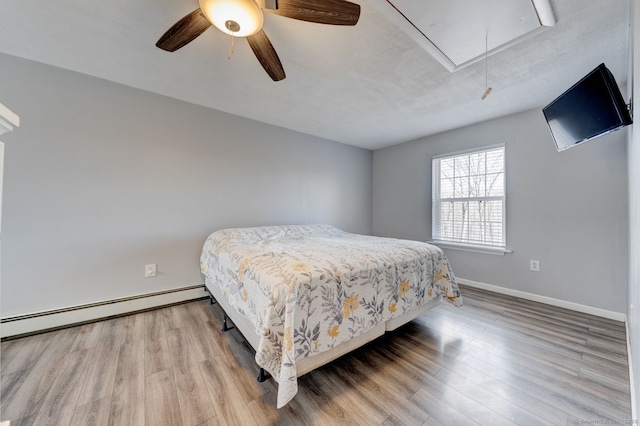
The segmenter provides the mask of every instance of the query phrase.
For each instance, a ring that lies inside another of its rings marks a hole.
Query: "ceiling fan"
[[[262,28],[263,22],[263,10],[270,13],[294,19],[324,24],[353,26],[357,23],[360,13],[360,5],[344,0],[199,0],[200,7],[182,18],[161,36],[155,46],[167,51],[173,52],[191,42],[212,25],[231,37],[245,37],[257,58],[265,70],[275,82],[286,78],[285,73],[279,58],[269,39]]]

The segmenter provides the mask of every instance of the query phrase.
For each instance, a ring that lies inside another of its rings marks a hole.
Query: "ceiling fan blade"
[[[177,50],[182,47],[191,42],[212,25],[204,15],[199,7],[181,19],[177,22],[162,35],[156,44],[157,47],[170,52]]]
[[[278,8],[273,10],[269,9],[263,9],[274,14],[294,19],[325,24],[354,26],[357,23],[360,15],[360,5],[344,0],[277,0]]]
[[[286,76],[283,67],[277,54],[273,46],[264,31],[260,30],[256,34],[246,37],[252,50],[265,70],[274,81],[278,81],[283,80]]]

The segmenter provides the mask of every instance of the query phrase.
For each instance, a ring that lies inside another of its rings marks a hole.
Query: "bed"
[[[368,236],[348,233],[328,225],[293,225],[227,229],[212,232],[204,244],[200,261],[206,287],[256,352],[255,358],[258,366],[270,373],[278,384],[277,407],[282,408],[296,395],[298,377],[412,320],[445,299],[457,306],[462,305],[462,297],[445,255],[438,247],[422,242]]]

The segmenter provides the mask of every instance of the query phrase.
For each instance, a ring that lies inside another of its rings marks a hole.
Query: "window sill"
[[[504,247],[483,246],[467,244],[444,241],[428,241],[428,243],[435,245],[442,248],[474,252],[496,255],[503,255],[508,253],[512,253],[512,251]]]

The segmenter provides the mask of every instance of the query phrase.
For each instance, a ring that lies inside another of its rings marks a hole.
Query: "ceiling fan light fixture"
[[[213,25],[228,36],[229,46],[227,55],[230,60],[234,45],[234,37],[244,37],[257,59],[273,81],[280,81],[287,77],[277,53],[262,27],[264,20],[263,9],[280,16],[298,20],[324,24],[353,26],[358,22],[360,14],[360,5],[346,0],[199,0],[200,7],[187,14],[168,29],[156,43],[157,48],[170,52],[176,51],[194,40]]]
[[[237,37],[246,37],[257,33],[262,27],[264,20],[262,9],[254,0],[199,0],[200,8],[208,20],[217,28],[226,34],[230,34]]]

